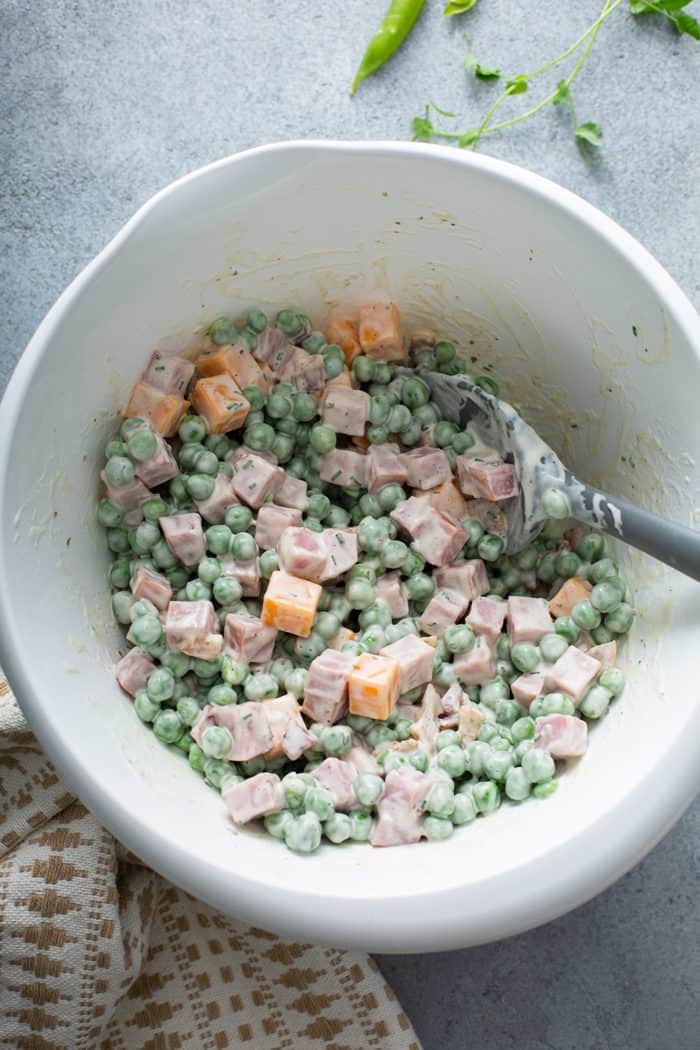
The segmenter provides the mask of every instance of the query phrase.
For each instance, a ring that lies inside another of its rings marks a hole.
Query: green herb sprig
[[[582,70],[603,24],[622,4],[625,0],[606,0],[596,20],[562,53],[538,68],[526,73],[507,77],[499,68],[482,65],[469,49],[465,59],[465,69],[478,80],[493,83],[503,80],[503,88],[477,126],[462,131],[436,127],[431,118],[431,111],[456,120],[455,115],[442,110],[433,103],[428,103],[422,115],[414,117],[412,122],[413,140],[428,141],[444,140],[453,142],[460,147],[476,149],[483,136],[507,129],[535,116],[550,105],[567,107],[571,115],[574,137],[581,146],[595,149],[601,146],[603,132],[599,124],[592,121],[579,121],[573,101],[571,86]],[[528,92],[533,81],[552,70],[574,55],[578,56],[570,72],[558,82],[556,88],[530,108],[507,120],[493,121],[500,107],[511,97]],[[700,23],[685,10],[693,0],[628,0],[628,10],[634,16],[657,14],[669,20],[679,33],[700,41]],[[465,13],[474,7],[478,0],[451,0],[444,9],[445,17]]]

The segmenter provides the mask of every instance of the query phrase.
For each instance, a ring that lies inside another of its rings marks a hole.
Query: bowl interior
[[[135,378],[153,347],[181,351],[193,348],[211,318],[256,304],[272,309],[298,303],[319,324],[330,304],[388,296],[398,302],[409,325],[428,323],[461,345],[477,367],[491,363],[505,393],[581,477],[684,523],[693,523],[700,473],[693,457],[698,431],[694,397],[700,364],[675,285],[630,240],[566,195],[494,162],[471,161],[443,150],[310,144],[252,151],[188,178],[159,197],[69,291],[41,328],[19,368],[3,408],[4,471],[0,465],[3,658],[29,715],[68,779],[107,824],[154,866],[228,911],[294,935],[390,949],[463,945],[526,927],[588,896],[642,853],[645,846],[630,846],[615,870],[601,862],[599,882],[577,883],[577,843],[656,785],[690,745],[695,656],[691,642],[700,622],[699,588],[644,556],[623,552],[635,590],[638,620],[623,653],[629,685],[610,715],[592,731],[589,755],[563,775],[557,794],[545,802],[503,806],[498,814],[460,831],[446,844],[387,850],[325,847],[312,859],[296,857],[260,833],[232,829],[220,798],[143,727],[113,680],[112,664],[123,640],[111,621],[103,536],[93,520],[101,451]],[[608,833],[624,839],[630,830],[611,824]],[[645,839],[663,832],[661,818]]]

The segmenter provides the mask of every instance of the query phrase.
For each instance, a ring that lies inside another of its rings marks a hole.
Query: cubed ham
[[[307,482],[303,480],[295,478],[290,475],[285,474],[282,481],[275,490],[275,503],[282,507],[296,509],[302,512],[306,510],[308,504],[307,491]]]
[[[436,584],[439,588],[445,588],[458,593],[462,595],[464,599],[470,601],[488,593],[490,585],[485,564],[481,559],[472,559],[443,567],[438,569],[434,576]]]
[[[471,702],[467,702],[459,709],[457,730],[463,745],[478,738],[480,729],[486,720],[484,712]]]
[[[375,493],[386,484],[392,483],[405,484],[407,477],[407,472],[399,453],[399,446],[391,443],[384,444],[372,444],[367,451],[368,467],[368,489],[371,494]]]
[[[477,636],[475,646],[468,652],[455,657],[453,663],[454,670],[462,684],[466,686],[475,685],[480,685],[494,677],[496,672],[495,657],[486,635]]]
[[[413,496],[408,499],[400,502],[390,513],[391,520],[405,533],[411,538],[415,536],[420,526],[426,519],[431,509],[427,501],[418,497]]]
[[[303,527],[290,526],[282,534],[279,541],[279,563],[282,570],[299,578],[311,580],[318,582],[321,578],[328,559],[328,548],[323,535]]]
[[[224,639],[218,631],[218,621],[214,607],[210,600],[198,601],[170,601],[165,618],[165,630],[168,646],[196,658],[207,659],[214,659],[220,654]]]
[[[333,579],[345,573],[357,563],[359,556],[357,537],[356,532],[352,529],[325,529],[320,535],[326,545],[327,553],[326,563],[320,574],[318,582],[322,583],[328,580]]]
[[[233,488],[237,497],[253,509],[260,508],[269,495],[274,495],[284,479],[284,471],[278,466],[273,465],[258,455],[250,453],[237,462],[234,467]]]
[[[357,804],[353,788],[354,783],[357,777],[357,769],[350,762],[333,757],[328,757],[312,771],[311,776],[332,795],[334,808],[339,811],[347,811]]]
[[[412,738],[418,740],[422,748],[431,754],[435,751],[439,732],[438,718],[442,709],[441,696],[432,684],[428,684],[422,698],[419,718],[412,722],[410,733]]]
[[[228,759],[232,761],[243,762],[264,754],[269,751],[273,744],[273,738],[267,716],[264,702],[246,702],[238,704],[231,704],[224,706],[214,706],[212,713],[216,724],[228,729],[232,737],[232,744]]]
[[[262,624],[259,618],[244,613],[230,613],[225,617],[224,628],[224,643],[237,659],[251,663],[265,663],[272,659],[274,646],[277,636],[277,629]]]
[[[281,330],[273,326],[267,326],[258,336],[257,345],[253,354],[258,362],[265,362],[274,373],[278,373],[294,354],[296,348]]]
[[[552,617],[570,616],[573,608],[578,602],[590,597],[592,586],[589,581],[581,577],[571,577],[565,581],[548,604],[549,611]]]
[[[216,705],[208,704],[201,710],[199,715],[191,728],[191,736],[196,743],[201,746],[204,734],[207,729],[218,724],[213,715],[217,709]],[[192,679],[196,684],[196,679],[194,675],[189,675],[185,680]],[[192,688],[196,688],[195,684]]]
[[[525,673],[516,678],[511,684],[511,690],[515,699],[519,702],[527,706],[538,697],[542,695],[544,688],[544,675],[537,673]]]
[[[233,449],[226,454],[225,459],[233,468],[235,473],[237,466],[245,460],[249,456],[254,456],[264,460],[268,463],[274,465],[278,465],[278,459],[274,452],[270,450],[261,450],[255,451],[243,444],[238,447]]]
[[[279,378],[288,382],[300,390],[304,390],[316,394],[320,394],[326,385],[326,380],[324,368],[324,361],[322,355],[312,355],[299,348]]]
[[[312,661],[309,667],[304,692],[303,713],[316,722],[333,725],[346,713],[348,697],[348,682],[353,669],[355,659],[354,654],[327,649]]]
[[[106,481],[103,470],[100,476],[105,485],[108,498],[125,512],[129,512],[140,509],[142,503],[154,495],[139,477],[135,477],[128,484],[117,487],[110,486]]]
[[[445,715],[455,714],[459,711],[463,701],[464,695],[460,685],[455,683],[446,690],[441,699],[441,713]]]
[[[601,662],[573,646],[569,646],[560,658],[550,667],[545,671],[545,688],[548,692],[555,691],[562,691],[571,697],[578,704],[590,686],[601,670]]]
[[[403,767],[389,772],[386,778],[384,794],[377,807],[377,820],[370,837],[371,846],[384,847],[408,844],[416,842],[420,839],[422,827],[422,806],[433,783],[433,778],[410,767]]]
[[[115,672],[118,683],[124,691],[133,697],[139,691],[145,688],[149,676],[157,667],[139,647],[133,647],[116,663]]]
[[[434,594],[418,620],[418,627],[423,633],[431,635],[441,635],[447,627],[456,623],[465,613],[469,603],[460,593],[446,588],[440,588]]]
[[[460,521],[467,516],[468,504],[456,485],[454,480],[450,479],[435,487],[428,489],[420,494],[422,498],[428,501],[435,509]]]
[[[577,648],[584,652],[589,652],[594,646],[593,639],[588,631],[582,630],[575,644],[576,648]]]
[[[427,447],[417,447],[401,454],[401,461],[407,471],[407,481],[409,486],[414,489],[427,490],[432,489],[436,486],[452,480],[452,471],[448,457],[442,449]]]
[[[194,373],[194,366],[192,362],[184,358],[164,353],[156,349],[152,355],[141,377],[142,381],[154,387],[166,395],[170,395],[180,398],[184,398],[190,381]]]
[[[502,630],[508,608],[505,602],[495,600],[484,597],[479,597],[473,600],[466,622],[476,634],[486,636],[490,641],[495,642]]]
[[[363,391],[340,387],[336,387],[327,392],[323,400],[322,411],[324,424],[333,427],[337,433],[360,436],[364,435],[365,426],[369,418],[370,400],[369,394]]]
[[[387,361],[401,360],[404,356],[403,339],[398,309],[392,301],[365,305],[360,308],[358,332],[359,342],[365,354],[375,359]]]
[[[465,495],[492,501],[500,501],[514,496],[519,489],[513,466],[504,462],[495,452],[478,453],[468,452],[457,456],[457,471],[460,489]]]
[[[457,522],[428,505],[424,518],[417,525],[413,539],[415,549],[426,561],[435,566],[442,567],[454,561],[467,540],[467,535],[463,527]]]
[[[276,774],[263,772],[223,790],[222,797],[234,822],[240,825],[283,809],[285,805],[284,793],[280,779]]]
[[[224,522],[226,509],[233,504],[238,504],[238,499],[233,484],[233,480],[223,473],[217,473],[213,491],[207,500],[196,501],[197,510],[206,521],[211,524],[220,524]]]
[[[299,705],[295,697],[291,694],[286,694],[282,696],[262,702],[272,736],[272,745],[264,756],[266,760],[277,758],[284,754],[283,742],[287,728],[290,723],[294,723],[306,733],[310,739],[306,749],[316,742],[314,736],[309,733],[301,716]]]
[[[408,616],[409,610],[407,591],[399,573],[386,573],[377,580],[375,587],[376,600],[383,601],[387,606],[394,621]]]
[[[220,560],[222,576],[229,576],[237,579],[241,586],[244,597],[255,597],[259,595],[260,589],[260,579],[258,562],[256,557],[247,561],[236,560],[230,555],[223,555]]]
[[[371,752],[364,743],[361,737],[355,737],[351,748],[345,756],[345,761],[353,765],[358,773],[369,773],[380,776],[381,772],[380,766]]]
[[[301,525],[302,515],[300,510],[281,506],[272,503],[263,505],[258,512],[255,531],[255,540],[258,547],[262,550],[276,549],[283,531],[289,527]]]
[[[316,739],[310,732],[301,718],[297,719],[291,719],[287,722],[282,739],[282,749],[285,755],[292,761],[296,761],[305,752],[316,743]]]
[[[134,427],[129,431],[130,436],[139,430],[147,430],[151,432],[156,442],[155,452],[148,459],[136,463],[135,469],[136,475],[150,488],[156,487],[170,480],[178,474],[178,466],[169,445],[157,431],[144,420],[140,425]]]
[[[535,747],[548,750],[554,759],[562,759],[580,757],[586,752],[588,727],[585,721],[574,716],[561,714],[555,714],[539,717],[535,721]]]
[[[198,513],[191,512],[159,517],[159,523],[165,539],[172,553],[187,567],[196,565],[205,556],[205,544],[201,518]]]
[[[616,665],[617,653],[617,644],[614,639],[613,641],[593,646],[587,651],[587,655],[591,658],[599,661],[602,670],[610,669]]]
[[[399,665],[399,691],[401,695],[431,681],[435,652],[432,647],[413,634],[405,636],[397,641],[386,646],[380,650],[380,654],[396,660]]]
[[[509,596],[507,603],[508,629],[509,643],[511,647],[520,642],[537,642],[545,635],[553,632],[553,624],[545,600],[540,598],[523,596]]]
[[[172,598],[172,587],[166,577],[143,565],[139,565],[132,574],[130,582],[130,588],[135,599],[146,599],[152,602],[160,612],[164,612]]]
[[[465,518],[480,522],[486,531],[503,537],[506,533],[506,519],[504,511],[497,503],[482,499],[468,499]]]
[[[368,457],[363,453],[348,449],[336,449],[331,452],[320,456],[320,476],[323,481],[332,483],[341,487],[349,487],[368,488]]]

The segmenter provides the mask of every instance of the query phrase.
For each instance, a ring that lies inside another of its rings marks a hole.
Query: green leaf
[[[443,13],[445,17],[449,17],[465,13],[474,8],[478,0],[449,0],[444,9]]]
[[[586,122],[578,125],[575,129],[575,135],[577,139],[587,143],[587,144],[596,148],[600,147],[602,138],[602,129],[598,124],[591,122]]]
[[[673,20],[672,16],[674,12],[678,12],[690,4],[693,0],[630,0],[630,10],[633,15],[637,15],[651,13],[657,13],[666,15]]]
[[[556,106],[566,101],[570,98],[570,91],[569,86],[566,80],[562,79],[558,84],[554,96],[551,103]]]
[[[412,120],[413,135],[412,140],[424,141],[429,142],[435,130],[429,118],[429,109],[426,104],[424,116],[415,116]]]
[[[490,68],[481,66],[479,63],[475,63],[474,68],[474,74],[476,78],[485,81],[499,79],[501,76],[501,71],[496,68]]]
[[[681,10],[693,1],[691,0],[653,0],[652,5],[652,9],[656,9],[665,12],[673,12]]]
[[[480,136],[480,132],[476,129],[468,131],[461,135],[458,141],[458,146],[461,148],[466,148],[476,142]]]
[[[700,23],[693,16],[683,13],[679,13],[674,19],[675,27],[682,33],[688,35],[694,39],[700,40]]]
[[[527,80],[522,74],[508,81],[505,86],[505,93],[508,95],[516,95],[526,92],[528,88]]]

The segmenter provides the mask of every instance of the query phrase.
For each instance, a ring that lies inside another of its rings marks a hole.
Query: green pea
[[[184,727],[181,717],[176,711],[169,709],[165,709],[160,711],[156,716],[153,723],[153,730],[154,734],[162,743],[169,744],[173,744],[181,737]]]
[[[233,318],[225,317],[219,317],[210,325],[208,334],[211,340],[217,345],[230,345],[236,342],[239,336],[239,330]]]
[[[97,505],[97,517],[100,524],[106,528],[112,528],[120,526],[123,520],[123,510],[107,498],[102,498]]]
[[[204,755],[203,766],[203,771],[206,779],[209,784],[219,791],[225,778],[232,771],[229,763],[225,761]]]
[[[467,757],[460,744],[454,743],[440,749],[437,756],[437,761],[438,767],[445,771],[451,778],[456,779],[464,775],[466,768]]]
[[[262,672],[249,675],[245,683],[244,689],[246,700],[257,701],[274,698],[279,695],[279,687],[277,681],[272,675]]]
[[[181,421],[178,428],[178,435],[183,443],[200,443],[204,441],[208,434],[208,428],[206,422],[202,417],[195,415],[185,415]]]
[[[555,632],[566,640],[570,645],[574,645],[580,636],[580,629],[572,617],[566,616],[555,618],[554,624]]]
[[[541,637],[539,644],[539,650],[544,661],[551,664],[557,661],[563,654],[568,647],[567,639],[560,634],[554,633]]]
[[[293,403],[292,397],[283,393],[277,391],[273,391],[268,398],[266,406],[266,411],[269,417],[276,420],[285,418],[292,413]]]
[[[455,802],[453,786],[450,781],[439,781],[432,785],[430,789],[423,805],[424,810],[433,816],[445,819],[450,817],[454,809]]]
[[[511,650],[511,661],[517,669],[524,673],[531,673],[535,671],[539,663],[540,655],[537,646],[530,642],[522,642],[514,645]]]
[[[575,604],[572,609],[571,616],[575,624],[583,630],[590,630],[600,625],[601,621],[601,617],[600,613],[593,605],[590,600],[585,599]]]
[[[598,628],[594,628],[590,633],[593,641],[596,645],[603,645],[615,640],[616,635],[603,625],[600,625]]]
[[[468,742],[465,750],[467,762],[466,767],[469,772],[475,777],[483,776],[484,771],[484,764],[486,756],[490,753],[490,748],[487,742],[478,740]]]
[[[502,538],[494,534],[483,534],[483,536],[478,544],[478,554],[481,559],[488,562],[493,562],[497,560],[503,552],[505,544]]]
[[[434,344],[433,351],[435,355],[436,364],[441,365],[447,364],[454,360],[456,356],[456,349],[453,342],[446,340],[439,340]]]
[[[134,480],[135,474],[135,469],[131,460],[124,456],[114,456],[105,463],[104,474],[107,484],[114,488],[120,488],[129,484]]]
[[[418,572],[407,579],[405,585],[409,599],[413,601],[424,601],[430,598],[434,594],[435,585],[432,577],[420,572]]]
[[[130,631],[130,636],[138,646],[148,646],[156,644],[160,639],[162,635],[162,626],[157,616],[153,614],[148,614],[140,617],[132,623]]]
[[[205,531],[205,540],[207,549],[214,555],[223,555],[228,553],[232,537],[231,530],[225,525],[211,525]]]
[[[189,581],[186,585],[185,590],[188,601],[202,601],[211,599],[211,587],[207,584],[198,578]]]
[[[202,749],[197,743],[193,742],[190,746],[188,755],[190,766],[198,772],[203,772],[206,758]]]
[[[212,476],[205,474],[192,474],[187,478],[186,485],[189,496],[196,501],[202,502],[208,500],[214,491],[215,481]]]
[[[225,727],[217,726],[210,726],[203,733],[201,746],[205,754],[209,757],[217,759],[225,759],[230,753],[233,740],[231,733]]]
[[[186,479],[180,475],[171,480],[169,484],[169,493],[172,500],[178,505],[182,505],[187,503],[189,499],[189,495],[186,484]]]
[[[257,547],[254,538],[247,532],[239,532],[233,536],[231,543],[231,554],[236,561],[248,562],[254,559],[257,555]]]
[[[192,658],[192,671],[202,680],[210,680],[216,677],[220,672],[223,660],[221,656],[213,660],[197,659]],[[207,688],[211,683],[211,681],[207,681]]]
[[[175,681],[173,673],[166,668],[162,667],[152,671],[148,678],[146,688],[149,697],[156,702],[161,703],[171,698],[173,694]]]
[[[145,690],[139,690],[134,697],[134,708],[139,718],[146,723],[152,723],[161,711],[160,703],[152,699]]]
[[[253,521],[253,513],[251,509],[242,505],[235,504],[227,508],[225,515],[225,524],[232,533],[243,533],[250,527]]]
[[[401,396],[404,403],[411,411],[427,404],[430,399],[430,389],[422,380],[416,377],[406,379],[403,384]]]
[[[400,540],[389,540],[383,546],[379,554],[381,564],[384,568],[391,569],[400,568],[405,562],[408,556],[409,552],[408,546]]]
[[[116,456],[126,457],[128,453],[128,447],[126,443],[118,439],[112,439],[107,444],[105,451],[105,459],[107,460]]]
[[[296,420],[303,422],[307,422],[313,419],[318,413],[318,406],[316,401],[311,395],[304,391],[300,391],[295,394],[293,401],[293,415]]]
[[[605,543],[603,537],[597,533],[590,533],[585,535],[581,538],[576,546],[576,552],[584,562],[596,562],[602,558],[605,550]]]
[[[553,583],[557,577],[556,560],[556,553],[550,552],[541,557],[536,567],[536,573],[537,579],[544,583],[549,584]]]
[[[252,385],[243,387],[242,392],[246,399],[249,403],[251,412],[260,412],[263,408],[265,404],[265,396],[259,388]]]
[[[598,684],[603,687],[611,693],[612,697],[618,697],[624,689],[625,685],[625,676],[621,669],[615,667],[603,670],[598,679]]]
[[[520,741],[534,739],[535,731],[535,724],[533,718],[527,716],[517,719],[511,726],[511,732],[514,742],[519,743]]]
[[[461,826],[472,822],[477,817],[477,808],[471,790],[460,792],[455,795],[455,807],[451,816],[451,820],[454,826]]]
[[[431,815],[427,815],[423,821],[422,830],[425,837],[428,841],[442,841],[450,837],[454,830],[452,820],[441,818]]]
[[[313,813],[321,820],[327,820],[331,818],[334,812],[334,803],[332,794],[324,787],[319,785],[307,787],[304,798],[304,805],[307,812]]]
[[[384,386],[390,383],[394,374],[392,366],[387,362],[376,361],[375,366],[373,382]]]
[[[242,686],[249,676],[249,665],[244,661],[240,661],[234,660],[230,655],[226,655],[222,658],[221,669],[221,675],[225,683],[231,686]]]
[[[247,446],[255,451],[271,451],[276,436],[274,428],[267,423],[261,422],[247,426],[244,435],[244,441]]]
[[[277,553],[273,550],[269,550],[262,553],[258,559],[259,573],[264,579],[269,579],[274,571],[279,567],[279,562]]]
[[[112,608],[113,614],[117,622],[125,625],[131,623],[131,610],[134,603],[133,595],[128,591],[121,591],[116,593],[112,597]]]
[[[599,583],[605,580],[616,578],[619,576],[619,570],[616,562],[610,558],[604,557],[594,562],[591,571],[591,577],[594,583]]]
[[[555,770],[555,764],[553,759],[549,752],[543,749],[533,748],[526,753],[523,757],[521,767],[525,775],[531,784],[536,784],[541,783],[550,779],[554,776]]]
[[[484,772],[490,779],[500,783],[504,781],[507,774],[514,764],[514,755],[512,750],[505,750],[497,749],[492,746],[490,750],[484,759]]]
[[[496,719],[498,723],[510,727],[523,716],[523,710],[520,704],[514,700],[508,699],[503,699],[498,701],[495,707]]]
[[[505,779],[504,789],[506,795],[510,800],[518,802],[523,801],[529,797],[532,787],[530,782],[522,768],[515,767],[508,770]]]
[[[162,666],[170,672],[175,678],[180,679],[191,669],[191,663],[190,659],[187,655],[176,650],[167,650],[163,655],[161,659]]]
[[[352,748],[352,731],[349,726],[343,725],[334,725],[323,728],[320,739],[322,748],[327,755],[335,757],[341,757],[346,754]]]
[[[411,424],[412,420],[410,409],[404,405],[399,404],[392,407],[386,424],[390,433],[400,433],[404,430]]]
[[[452,422],[443,420],[436,423],[434,429],[433,434],[436,447],[443,448],[452,445],[459,432],[458,426]]]
[[[634,611],[628,603],[623,602],[613,611],[608,613],[605,617],[604,624],[608,629],[616,634],[624,634],[628,632],[632,626],[634,621]]]
[[[298,660],[303,662],[306,667],[325,650],[326,644],[322,637],[313,629],[307,638],[296,638],[294,644],[294,651]]]
[[[501,799],[500,791],[498,786],[493,780],[483,780],[473,785],[472,794],[476,807],[481,814],[487,815],[497,810],[500,805]]]
[[[188,443],[182,445],[178,453],[178,461],[182,470],[189,471],[193,469],[197,457],[202,453],[207,451],[204,445],[198,442]]]
[[[538,717],[543,715],[560,714],[573,715],[575,712],[575,705],[571,697],[561,691],[547,694],[540,698],[539,712]]]
[[[607,713],[612,697],[612,693],[607,689],[600,685],[593,685],[585,694],[580,704],[580,710],[581,714],[590,719],[598,719],[602,717]]]
[[[571,505],[568,496],[564,491],[550,488],[543,493],[542,500],[542,505],[545,513],[549,517],[556,520],[561,520],[569,518],[571,514]]]

